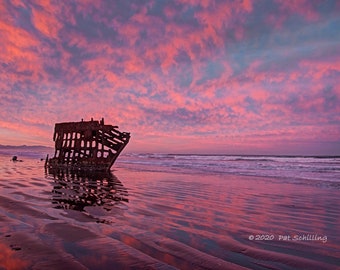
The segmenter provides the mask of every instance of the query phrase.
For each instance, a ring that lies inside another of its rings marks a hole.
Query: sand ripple
[[[57,171],[45,173],[40,163],[23,163],[16,167],[1,168],[0,185],[0,268],[11,269],[213,269],[335,269],[339,262],[339,234],[340,214],[337,189],[281,182],[277,179],[256,178],[243,176],[198,174],[143,171],[120,168],[112,174],[83,174]],[[310,235],[309,239],[294,240],[293,237]],[[259,237],[268,235],[271,239],[255,239]]]

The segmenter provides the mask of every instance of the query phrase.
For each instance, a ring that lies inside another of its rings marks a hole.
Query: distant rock
[[[12,159],[13,162],[21,162],[24,160],[18,160],[17,156],[13,156]]]

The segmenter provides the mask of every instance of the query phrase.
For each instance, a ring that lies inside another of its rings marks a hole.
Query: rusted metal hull
[[[117,126],[107,125],[104,124],[104,118],[100,121],[94,121],[92,118],[91,121],[72,122],[60,123],[55,124],[54,136],[53,139],[55,142],[55,152],[53,158],[46,158],[46,167],[57,167],[77,169],[103,171],[109,171],[112,166],[119,155],[128,143],[130,138],[130,133],[119,131]]]

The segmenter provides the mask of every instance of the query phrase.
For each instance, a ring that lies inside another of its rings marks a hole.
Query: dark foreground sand
[[[33,160],[16,163],[9,162],[7,158],[1,157],[0,174],[0,269],[335,269],[339,265],[340,249],[339,227],[340,221],[339,190],[337,186],[322,186],[312,183],[269,178],[261,178],[232,175],[217,175],[188,172],[166,172],[117,167],[112,175],[77,175],[64,172],[44,175],[43,163]]]

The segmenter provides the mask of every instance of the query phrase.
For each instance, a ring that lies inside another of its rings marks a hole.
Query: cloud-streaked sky
[[[52,139],[54,123],[104,118],[106,123],[118,125],[122,131],[130,131],[132,136],[126,151],[139,152],[256,154],[301,154],[340,155],[340,1],[286,0],[234,0],[119,0],[94,1],[0,0],[0,144],[22,145],[27,144],[53,145]]]

